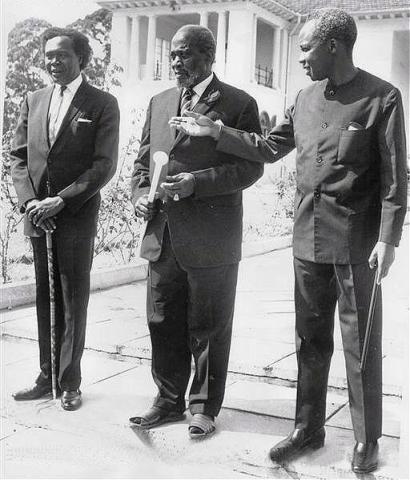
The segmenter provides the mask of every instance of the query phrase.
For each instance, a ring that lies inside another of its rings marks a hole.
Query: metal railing
[[[157,60],[155,65],[154,80],[165,80],[167,76],[168,78],[166,79],[172,80],[176,77],[175,76],[170,64],[167,65]]]
[[[273,88],[273,69],[266,66],[265,67],[261,67],[261,65],[257,65],[256,67],[255,65],[255,79],[258,84],[271,88]]]

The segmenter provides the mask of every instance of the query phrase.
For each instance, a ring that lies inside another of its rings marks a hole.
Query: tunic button
[[[328,125],[325,121],[324,124],[323,122],[321,126],[324,130],[325,129],[329,126]]]
[[[335,95],[335,91],[334,90],[330,90],[329,93],[330,96],[334,96]]]
[[[321,195],[320,191],[318,188],[314,190],[314,198],[319,199]]]
[[[318,156],[316,159],[317,163],[321,164],[323,161],[323,160],[322,156]]]

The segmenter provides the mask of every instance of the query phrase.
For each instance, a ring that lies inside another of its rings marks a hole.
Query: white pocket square
[[[92,120],[84,118],[78,118],[77,121],[79,123],[92,123]]]
[[[356,122],[350,122],[348,126],[347,130],[351,131],[360,130],[364,130],[364,127],[358,123]]]

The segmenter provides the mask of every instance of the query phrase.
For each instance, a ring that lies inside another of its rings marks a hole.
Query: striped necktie
[[[191,105],[192,98],[195,92],[190,88],[186,88],[181,98],[180,111],[180,115],[183,116],[190,109]]]

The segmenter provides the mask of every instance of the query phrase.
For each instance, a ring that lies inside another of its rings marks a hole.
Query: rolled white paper
[[[160,178],[160,175],[163,168],[168,162],[168,156],[165,152],[161,151],[156,151],[153,156],[154,166],[154,171],[151,184],[150,190],[148,196],[148,200],[151,204],[155,199],[155,194],[156,194]]]

